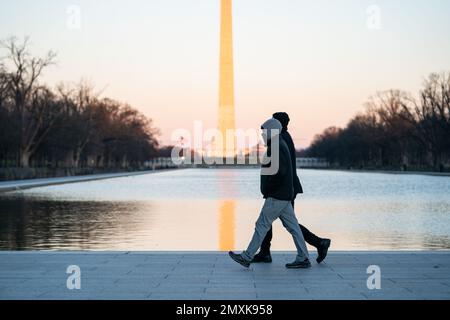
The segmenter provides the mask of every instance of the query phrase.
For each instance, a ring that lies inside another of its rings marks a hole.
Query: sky
[[[307,147],[317,133],[330,126],[344,126],[353,115],[364,110],[364,104],[370,96],[384,90],[395,88],[417,93],[428,73],[450,71],[450,0],[313,0],[233,0],[233,9],[236,113],[236,126],[243,129],[256,128],[274,112],[281,111],[289,112],[291,119],[290,130],[298,147]],[[61,82],[75,83],[83,79],[92,83],[103,95],[128,103],[152,119],[161,132],[160,141],[169,145],[173,130],[182,128],[192,130],[196,121],[202,121],[205,128],[217,128],[218,104],[219,39],[219,0],[38,0],[0,0],[0,38],[30,36],[33,54],[42,55],[50,49],[58,53],[57,64],[46,71],[42,81],[54,86]]]

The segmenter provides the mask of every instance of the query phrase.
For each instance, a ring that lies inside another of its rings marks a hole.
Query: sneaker
[[[328,250],[331,244],[331,240],[329,239],[322,239],[319,247],[317,248],[318,256],[316,260],[319,264],[326,258]]]
[[[272,258],[270,253],[266,254],[262,253],[257,253],[259,254],[256,254],[251,262],[252,263],[270,263],[272,262]]]
[[[250,262],[249,262],[243,258],[241,254],[237,254],[231,251],[230,250],[229,255],[234,261],[235,261],[243,266],[247,268],[249,268],[250,264]]]
[[[286,268],[291,269],[297,269],[302,268],[304,269],[309,268],[311,267],[311,263],[310,263],[309,259],[305,259],[304,261],[295,261],[292,263],[290,263],[286,264]]]

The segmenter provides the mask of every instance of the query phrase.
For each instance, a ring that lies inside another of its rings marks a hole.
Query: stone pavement
[[[450,252],[331,252],[325,263],[318,265],[314,262],[312,268],[307,270],[288,270],[283,265],[294,258],[294,253],[280,252],[273,254],[274,263],[252,265],[250,269],[245,269],[230,259],[226,253],[214,252],[36,252],[29,251],[19,252],[0,251],[0,299],[37,299],[41,300],[56,299],[148,299],[152,300],[165,299],[199,299],[222,300],[285,299],[290,300],[313,299],[403,299],[450,299]],[[369,290],[367,286],[367,267],[374,264],[381,268],[381,290]],[[77,265],[80,269],[80,290],[67,288],[67,278],[72,275],[66,273],[68,265]]]

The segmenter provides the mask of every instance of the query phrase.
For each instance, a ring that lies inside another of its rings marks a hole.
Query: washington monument
[[[220,38],[220,62],[219,95],[219,130],[223,136],[223,141],[218,143],[217,148],[218,153],[224,157],[234,157],[236,154],[236,150],[234,134],[235,130],[234,90],[234,74],[233,51],[232,17],[232,0],[221,0],[221,15]],[[227,132],[234,135],[231,137],[227,138]]]

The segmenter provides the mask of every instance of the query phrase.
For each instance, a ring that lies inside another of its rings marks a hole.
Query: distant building
[[[172,158],[168,157],[158,157],[160,158],[155,158],[151,160],[145,162],[144,165],[147,168],[154,170],[162,169],[177,168],[184,166],[182,165],[178,165],[173,162]]]
[[[326,159],[322,158],[296,158],[296,164],[297,168],[328,168],[330,165],[328,161]]]

